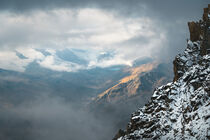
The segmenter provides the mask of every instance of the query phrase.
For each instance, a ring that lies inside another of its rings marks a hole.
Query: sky
[[[182,51],[186,46],[186,40],[189,36],[187,22],[200,19],[204,8],[208,5],[208,0],[162,0],[160,1],[154,0],[76,0],[0,0],[0,68],[24,72],[26,66],[30,63],[35,61],[43,67],[58,71],[66,71],[70,72],[95,67],[108,67],[114,65],[127,65],[131,66],[133,61],[139,58],[146,57],[151,57],[156,60],[163,62],[170,62],[174,58],[176,54]],[[81,50],[80,57],[89,63],[84,65],[60,59],[56,54],[57,51],[64,51],[67,49],[74,49]],[[111,53],[113,57],[100,61],[97,59],[101,54]],[[43,50],[50,55],[43,54],[40,50]]]

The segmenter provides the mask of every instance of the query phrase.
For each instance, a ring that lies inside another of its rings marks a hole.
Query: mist
[[[90,140],[104,140],[111,139],[116,131],[114,131],[113,125],[107,122],[110,121],[103,121],[96,117],[91,113],[84,109],[80,109],[73,107],[74,105],[69,102],[64,101],[61,97],[57,97],[41,96],[30,102],[26,101],[16,106],[6,106],[0,110],[0,124],[1,122],[0,131],[0,139],[9,140],[59,140],[79,140],[83,139]]]
[[[144,0],[133,0],[129,1],[123,0],[105,1],[97,0],[83,0],[71,1],[61,0],[27,1],[23,0],[17,1],[13,0],[3,1],[0,1],[0,22],[3,27],[0,32],[0,48],[1,52],[0,56],[4,56],[12,52],[4,52],[3,50],[17,51],[30,59],[21,60],[21,64],[25,66],[34,59],[29,51],[24,51],[29,48],[38,49],[46,49],[53,48],[55,52],[60,49],[73,48],[87,50],[92,50],[101,52],[108,51],[115,51],[114,62],[106,61],[102,65],[112,64],[118,62],[117,64],[124,64],[128,65],[140,57],[152,57],[155,59],[168,62],[174,59],[175,55],[182,51],[186,43],[188,32],[187,22],[190,21],[200,19],[204,6],[208,4],[208,0],[196,1],[198,0],[177,0],[179,1],[165,0],[159,2],[155,0],[148,1]],[[79,69],[85,69],[77,65],[72,65],[68,63],[61,63],[58,69],[53,62],[58,61],[55,59],[51,60],[52,58],[40,56],[39,58],[41,66],[57,70],[75,71]],[[0,62],[3,68],[15,69],[10,62],[17,56],[13,56],[12,59],[7,58],[6,63]],[[91,59],[90,65],[101,65]],[[70,70],[64,66],[71,66]],[[22,66],[19,71],[23,71]]]

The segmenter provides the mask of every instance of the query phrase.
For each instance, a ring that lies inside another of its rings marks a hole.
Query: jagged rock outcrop
[[[203,20],[201,20],[198,22],[193,22],[195,21],[189,22],[188,21],[188,25],[190,33],[190,40],[193,42],[199,41],[200,43],[200,53],[202,56],[208,54],[210,54],[210,27],[209,29],[210,23],[210,5],[209,3],[208,8],[204,8]],[[173,62],[174,66],[174,81],[178,80],[183,74],[183,65],[185,65],[185,62],[180,62],[179,58],[177,56]]]
[[[131,119],[127,127],[126,131],[120,130],[114,139],[123,140],[161,139],[173,140],[178,139],[183,140],[187,139],[191,140],[198,139],[206,140],[210,139],[210,70],[210,54],[207,50],[210,48],[209,43],[210,40],[209,35],[210,30],[209,23],[210,13],[209,15],[210,8],[210,4],[204,11],[203,20],[199,22],[203,25],[200,31],[197,31],[198,27],[195,22],[189,23],[189,27],[191,35],[191,40],[188,41],[187,47],[183,53],[176,56],[174,63],[175,77],[173,82],[166,85],[160,87],[155,90],[153,95],[149,103],[139,110],[132,114]]]

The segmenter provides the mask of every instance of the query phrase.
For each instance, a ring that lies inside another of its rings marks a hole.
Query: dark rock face
[[[199,23],[195,22],[188,22],[188,25],[190,33],[190,39],[191,41],[195,41],[200,40],[200,39],[201,35],[200,37],[201,33],[201,27]]]
[[[208,8],[204,8],[203,21],[201,21],[202,32],[201,37],[203,34],[203,38],[201,46],[201,53],[202,55],[209,54],[210,54],[210,27],[209,29],[210,23],[210,5],[209,3]]]
[[[195,21],[189,22],[188,21],[188,25],[190,33],[190,41],[188,41],[188,46],[194,42],[199,41],[200,45],[201,43],[200,49],[200,53],[202,56],[208,54],[210,54],[210,19],[210,5],[209,3],[208,8],[204,8],[203,20],[201,20],[198,22],[193,22]],[[174,66],[174,81],[178,80],[182,75],[183,73],[183,65],[185,65],[185,63],[180,61],[178,57],[177,56],[173,62]]]
[[[174,82],[168,84],[160,87],[155,90],[153,95],[149,103],[132,114],[131,118],[126,130],[124,131],[121,130],[116,136],[113,140],[141,140],[156,139],[160,140],[165,139],[171,140],[180,139],[190,140],[197,139],[208,140],[210,137],[210,68],[210,53],[208,52],[209,46],[209,31],[210,5],[207,6],[209,7],[204,9],[203,21],[197,22],[188,23],[191,35],[191,40],[188,41],[187,47],[183,53],[176,56],[174,62],[174,74],[175,72]]]

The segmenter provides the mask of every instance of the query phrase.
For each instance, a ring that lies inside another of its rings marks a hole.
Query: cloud
[[[91,69],[97,67],[103,67],[101,68],[109,67],[115,65],[127,65],[131,66],[132,65],[132,61],[128,60],[124,60],[123,55],[116,54],[112,51],[113,52],[105,52],[97,51],[89,49],[88,51],[84,50],[76,50],[72,49],[66,50],[67,49],[61,50],[51,49],[47,49],[43,51],[42,50],[38,50],[31,48],[19,48],[14,51],[1,51],[0,54],[0,68],[10,70],[22,72],[24,72],[29,64],[33,62],[35,62],[41,66],[41,67],[49,69],[54,71],[67,72],[77,72],[78,70],[82,70]],[[73,56],[73,58],[69,57],[65,59],[65,56]],[[57,53],[60,52],[59,54]]]
[[[60,61],[59,57],[51,56],[45,56],[40,52],[35,50],[52,50],[56,51],[68,49],[77,49],[90,51],[86,58],[90,63],[87,68],[92,68],[97,66],[104,67],[123,64],[127,65],[131,65],[134,60],[140,57],[151,55],[150,50],[165,43],[164,30],[160,30],[163,28],[157,28],[154,21],[148,17],[130,18],[117,16],[113,13],[99,9],[91,8],[84,8],[75,10],[71,9],[57,9],[46,11],[34,11],[29,14],[16,14],[4,12],[0,13],[0,21],[3,27],[0,33],[0,49],[7,51],[17,51],[23,54],[23,56],[30,59],[22,60],[13,54],[14,59],[8,58],[7,62],[3,65],[1,65],[1,68],[12,67],[9,69],[14,69],[11,63],[11,60],[17,59],[15,63],[21,65],[18,71],[23,71],[25,66],[29,63],[35,60],[39,60],[39,64],[44,67],[59,71],[75,71],[80,69],[84,69],[84,66],[69,62]],[[105,60],[99,63],[96,59],[100,52],[107,52],[112,50],[116,55],[110,60]],[[8,66],[4,66],[7,64],[8,62]]]
[[[76,140],[80,140],[85,138],[87,140],[102,140],[111,139],[113,136],[108,134],[114,134],[116,130],[113,128],[112,124],[107,121],[104,122],[97,118],[91,113],[85,110],[76,108],[74,106],[71,102],[67,102],[62,99],[63,98],[44,96],[42,96],[30,102],[25,101],[20,104],[15,106],[11,106],[8,108],[1,109],[0,114],[0,122],[2,122],[0,128],[2,130],[0,134],[0,138],[6,140],[13,139],[13,138],[17,139],[38,140],[36,139],[43,140],[65,140],[69,139]],[[16,128],[18,123],[18,130]]]
[[[202,8],[206,6],[209,2],[208,0],[204,0],[200,1],[196,0],[175,0],[177,1],[169,0],[161,0],[163,1],[152,0],[148,1],[148,0],[106,0],[107,1],[101,0],[76,0],[78,1],[72,0],[50,0],[52,1],[46,0],[18,0],[20,1],[12,0],[1,0],[0,3],[0,10],[5,11],[11,11],[15,13],[23,13],[21,12],[29,13],[30,11],[39,10],[45,10],[60,9],[64,8],[69,9],[95,8],[96,8],[119,13],[123,16],[140,16],[138,15],[150,16],[167,19],[171,19],[183,17],[187,17],[191,16],[193,18],[198,16],[203,12],[199,12]]]
[[[51,56],[46,56],[44,60],[42,61],[37,62],[41,65],[40,66],[56,71],[74,72],[79,71],[77,70],[85,69],[84,66],[77,64],[71,62],[63,61],[57,58],[56,56],[50,55]]]
[[[14,70],[23,72],[25,70],[24,67],[28,65],[27,64],[31,61],[27,59],[21,59],[17,56],[15,52],[5,51],[1,51],[0,54],[0,64],[1,68],[10,70]]]
[[[152,21],[147,18],[142,17],[137,19],[116,17],[113,13],[104,11],[99,9],[94,9],[87,8],[78,10],[60,9],[48,11],[44,11],[32,12],[30,16],[26,15],[16,15],[9,13],[0,13],[1,18],[0,23],[2,23],[3,28],[0,33],[0,37],[1,41],[0,43],[1,47],[9,48],[18,47],[38,47],[42,48],[53,47],[59,48],[70,47],[98,47],[120,42],[130,39],[139,34],[143,35],[148,37],[148,36],[152,31],[149,30],[148,24],[151,26]],[[146,30],[141,27],[146,26]]]
[[[16,76],[0,76],[0,80],[4,81],[5,82],[17,82],[17,83],[21,82],[25,83],[28,82],[28,79],[26,79]]]
[[[25,71],[25,67],[30,63],[36,60],[39,61],[43,59],[44,57],[45,56],[41,53],[31,48],[20,48],[14,51],[8,50],[2,50],[0,53],[0,68],[6,69],[9,70],[13,70],[21,72],[23,72]],[[25,57],[25,59],[21,58],[17,55],[17,52],[21,54]]]
[[[125,0],[104,1],[100,0],[77,0],[79,1],[54,0],[50,1],[46,0],[42,1],[38,0],[37,1],[29,0],[31,1],[22,0],[18,1],[12,0],[4,1],[0,1],[0,22],[1,26],[0,35],[0,50],[10,50],[30,48],[37,49],[46,49],[51,48],[58,50],[68,48],[74,48],[86,50],[95,50],[95,52],[114,51],[116,56],[116,64],[131,64],[134,60],[145,56],[154,58],[163,61],[169,61],[174,58],[174,55],[183,50],[188,33],[187,28],[187,21],[198,19],[202,12],[202,8],[206,6],[208,2],[207,0],[200,1],[194,0],[188,0],[184,1],[180,0],[176,1],[168,0],[159,1],[151,0],[152,1],[144,0],[133,0],[129,1]],[[45,63],[43,62],[43,66],[49,66],[50,62],[55,63],[55,58],[48,56]],[[100,66],[107,66],[115,63],[110,61],[110,60],[100,64]],[[91,66],[98,61],[96,60],[92,60],[92,58],[97,58],[97,55],[93,56],[87,56],[91,58]],[[63,63],[59,65],[64,69],[72,64]],[[51,65],[50,67],[58,70],[55,65]],[[4,63],[1,67],[6,67]],[[14,67],[10,65],[9,68]]]

